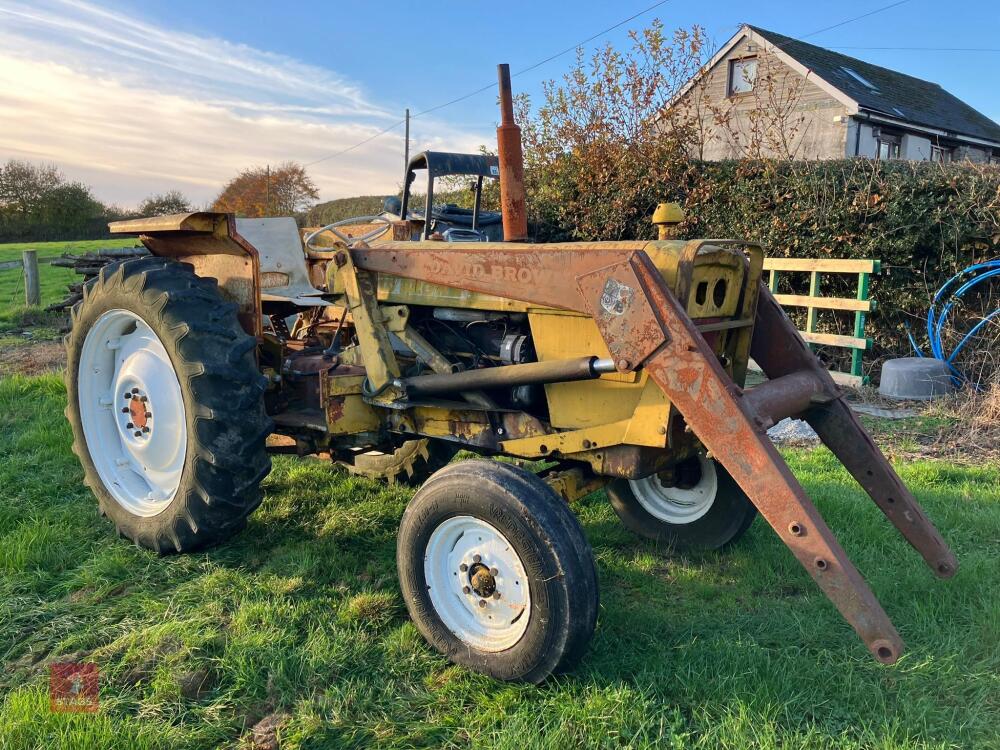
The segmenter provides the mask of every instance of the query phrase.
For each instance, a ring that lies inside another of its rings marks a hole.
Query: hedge
[[[760,242],[772,256],[808,258],[871,258],[882,260],[882,274],[872,279],[872,294],[878,306],[869,319],[868,331],[876,346],[865,362],[871,363],[886,356],[906,356],[911,353],[904,324],[909,321],[919,341],[931,296],[951,275],[970,264],[1000,255],[1000,167],[968,164],[941,164],[853,159],[830,161],[736,161],[692,163],[674,171],[676,175],[652,190],[631,191],[632,198],[608,223],[636,239],[655,236],[648,217],[659,200],[680,200],[688,215],[681,228],[683,237],[736,237]],[[529,199],[534,215],[550,220],[538,234],[565,239],[618,239],[594,235],[592,225],[583,233],[574,217],[587,213],[587,195],[561,196],[557,206],[544,198],[554,192],[535,189]],[[821,328],[849,332],[850,320],[831,315],[821,322]],[[607,200],[592,207],[595,213],[607,214]],[[535,175],[532,186],[558,179]],[[838,291],[853,296],[853,290],[844,285]],[[571,204],[572,211],[560,210]]]

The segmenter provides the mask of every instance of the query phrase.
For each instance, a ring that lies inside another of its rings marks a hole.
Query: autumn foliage
[[[698,27],[666,34],[660,21],[655,21],[646,30],[630,32],[631,46],[622,52],[606,44],[587,58],[580,49],[572,69],[558,82],[549,80],[544,86],[544,100],[535,111],[523,96],[518,103],[524,138],[527,187],[536,199],[536,206],[544,212],[541,226],[571,226],[574,238],[620,239],[629,237],[640,207],[645,205],[679,166],[683,169],[691,131],[683,124],[664,129],[659,117],[687,80],[701,67],[705,51],[704,31]]]
[[[212,210],[233,213],[245,217],[288,216],[307,209],[318,197],[318,190],[302,165],[291,162],[287,162],[274,167],[253,167],[245,170],[227,183],[213,204]]]

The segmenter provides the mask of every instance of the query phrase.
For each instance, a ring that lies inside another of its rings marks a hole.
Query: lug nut
[[[129,413],[129,411],[130,411],[128,407],[123,407],[121,411],[123,412],[121,413]]]
[[[133,387],[131,391],[132,394],[137,394],[139,393],[139,389],[137,387]]]
[[[150,418],[153,416],[151,412],[145,412],[145,418],[149,419]]]
[[[460,564],[459,569],[461,572],[465,572],[469,569],[468,568],[467,564],[464,563]]]
[[[144,403],[148,401],[148,400],[147,396],[143,395],[142,397],[141,395],[139,400]]]
[[[499,572],[497,568],[493,567],[494,568],[490,568],[490,575],[494,577],[498,576]]]
[[[126,425],[127,430],[128,429],[132,429],[134,428],[134,424],[132,422],[128,422]]]
[[[473,561],[476,563],[480,563],[482,558],[479,554],[475,554],[473,557]]]
[[[150,432],[150,428],[147,426],[143,426],[142,428],[142,432],[144,433],[148,433]]]
[[[495,591],[492,596],[493,600],[497,600],[501,598],[501,595],[499,591]]]
[[[131,400],[131,394],[130,392],[126,392],[123,397],[124,397],[125,400]]]
[[[485,608],[487,604],[486,600],[485,599],[481,599],[479,603],[480,608]]]
[[[464,594],[468,595],[471,591],[471,588],[468,586],[464,586],[462,590]]]
[[[134,436],[136,437],[140,437],[142,436],[142,432],[137,430],[137,431],[134,432]]]

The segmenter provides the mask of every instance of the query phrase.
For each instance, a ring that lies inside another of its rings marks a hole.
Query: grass
[[[160,558],[116,538],[82,481],[62,412],[65,395],[58,376],[0,378],[0,659],[0,748],[158,748],[249,747],[248,729],[266,715],[282,715],[281,748],[364,747],[568,748],[572,747],[825,748],[1000,748],[1000,466],[961,467],[932,460],[901,463],[900,472],[954,548],[963,566],[953,581],[937,581],[824,449],[789,451],[788,460],[893,618],[909,648],[897,666],[879,666],[767,526],[759,519],[741,543],[725,554],[671,559],[625,532],[600,492],[576,506],[598,561],[602,600],[599,626],[588,655],[575,671],[538,687],[501,684],[452,666],[426,646],[407,617],[398,593],[394,560],[395,529],[410,492],[338,474],[319,462],[279,458],[266,484],[266,499],[243,533],[208,553]],[[93,660],[101,670],[101,708],[97,714],[53,714],[48,708],[47,663],[62,660]]]
[[[104,240],[0,244],[0,263],[15,260],[20,260],[24,249],[37,249],[39,261],[60,256],[64,253],[80,254],[90,251],[106,248],[132,247],[138,243],[135,238]],[[40,262],[40,288],[43,307],[61,300],[66,296],[66,289],[69,284],[81,279],[72,269],[56,267]],[[0,271],[0,320],[24,310],[24,285],[22,268]]]

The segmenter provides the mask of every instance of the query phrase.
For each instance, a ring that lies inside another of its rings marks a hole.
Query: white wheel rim
[[[656,474],[637,480],[629,480],[629,484],[636,499],[643,508],[657,519],[675,525],[689,524],[703,517],[711,509],[717,494],[718,482],[714,461],[699,455],[699,460],[701,476],[697,484],[689,488],[683,488],[675,486],[664,486]]]
[[[173,499],[179,485],[186,453],[186,427],[184,406],[179,381],[162,342],[142,319],[130,311],[115,308],[103,314],[88,332],[82,346],[78,375],[78,396],[81,422],[90,457],[106,489],[120,505],[134,515],[153,516],[165,509]]]
[[[461,641],[481,651],[496,652],[511,648],[524,636],[531,614],[529,584],[523,563],[506,538],[491,524],[471,516],[456,516],[443,521],[430,535],[424,558],[425,578],[432,605],[445,626]]]

